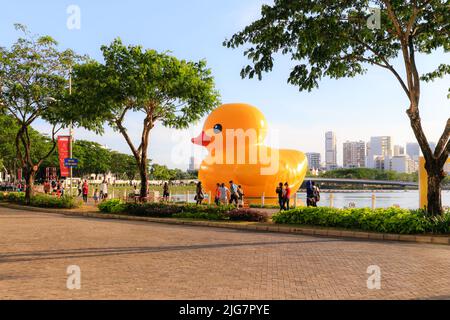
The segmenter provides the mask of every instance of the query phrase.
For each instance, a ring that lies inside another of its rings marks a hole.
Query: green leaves
[[[145,50],[140,46],[124,46],[120,39],[116,39],[108,46],[102,46],[105,63],[92,62],[76,66],[74,70],[74,97],[71,102],[79,107],[79,113],[96,121],[107,120],[112,126],[119,117],[129,111],[142,112],[148,116],[152,122],[161,121],[165,126],[177,128],[184,128],[204,115],[218,105],[219,101],[217,92],[214,88],[214,81],[205,61],[193,62],[178,59],[167,53],[159,53],[154,50]]]
[[[446,64],[440,64],[436,70],[434,71],[423,75],[421,78],[422,81],[430,82],[434,80],[439,78],[443,78],[445,75],[449,75],[450,73],[450,65]]]
[[[446,1],[417,1],[417,8],[411,2],[397,1],[385,1],[377,2],[381,9],[381,29],[372,30],[367,27],[367,21],[370,15],[368,2],[364,0],[351,0],[347,1],[333,0],[300,0],[296,1],[284,0],[276,0],[274,4],[262,6],[262,17],[225,41],[223,45],[231,49],[250,44],[243,54],[253,63],[242,69],[241,76],[251,78],[256,75],[260,80],[263,73],[272,71],[275,53],[287,55],[297,63],[290,74],[288,82],[299,87],[300,90],[311,90],[318,87],[318,82],[324,77],[335,78],[352,77],[364,73],[367,64],[389,68],[391,60],[396,58],[401,51],[400,38],[397,33],[396,23],[388,13],[387,2],[390,4],[400,24],[401,32],[410,33],[413,47],[418,52],[429,53],[433,50],[442,47],[448,51],[449,45],[450,15]],[[407,29],[411,21],[411,31]]]

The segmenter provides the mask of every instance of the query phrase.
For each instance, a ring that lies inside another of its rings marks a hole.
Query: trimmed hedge
[[[58,198],[53,196],[37,194],[31,197],[31,201],[29,206],[47,208],[62,208],[67,209],[76,208],[82,205],[80,201],[73,197],[65,196]],[[13,192],[0,192],[0,201],[6,201],[4,202],[14,203],[22,205],[27,205],[25,199],[25,193]]]
[[[201,205],[199,206],[191,204],[182,205],[158,203],[147,203],[143,204],[135,203],[126,203],[117,199],[112,199],[99,204],[98,207],[101,212],[117,214],[118,213],[122,213],[134,216],[139,216],[165,218],[186,218],[191,219],[214,220],[247,221],[254,221],[258,222],[267,221],[267,216],[259,211],[250,209],[237,209],[233,206],[211,206]]]
[[[426,212],[419,210],[410,210],[397,208],[377,209],[362,208],[350,209],[340,209],[323,207],[313,208],[302,207],[292,210],[278,213],[272,217],[273,222],[280,224],[293,224],[343,228],[348,229],[355,229],[375,232],[403,234],[422,234],[426,233],[441,234],[450,234],[450,211],[439,217],[429,217]]]

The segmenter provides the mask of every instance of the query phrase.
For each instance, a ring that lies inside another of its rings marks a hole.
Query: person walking
[[[57,191],[57,184],[55,180],[52,180],[51,183],[51,185],[53,193],[56,193]]]
[[[221,186],[218,182],[216,185],[215,196],[215,197],[214,201],[217,206],[221,205],[220,204],[220,197],[221,193],[220,192]]]
[[[94,201],[94,202],[97,206],[99,199],[99,194],[98,189],[95,189],[93,197]]]
[[[84,203],[87,203],[88,199],[88,195],[89,187],[87,181],[85,180],[82,187],[82,195]]]
[[[101,184],[102,200],[106,200],[108,197],[108,185],[106,181],[107,180],[103,180],[102,184]]]
[[[60,186],[60,191],[61,197],[64,197],[65,193],[65,185],[64,181],[61,181]]]
[[[77,190],[78,192],[77,197],[80,197],[82,194],[82,182],[80,179],[78,182]]]
[[[224,183],[222,183],[220,189],[220,203],[226,205],[228,204],[228,200],[229,200],[228,194],[230,193],[229,189],[226,187]]]
[[[281,212],[284,208],[283,190],[283,183],[280,182],[277,188],[276,189],[276,193],[278,197],[278,201],[280,209]]]
[[[45,180],[44,185],[44,192],[45,194],[49,194],[50,192],[51,187],[49,181],[47,180]]]
[[[307,197],[307,206],[310,207],[317,207],[316,199],[315,194],[315,183],[309,180],[306,185]]]
[[[315,206],[316,208],[319,201],[320,203],[320,191],[319,187],[314,183],[316,182],[311,183],[313,184],[313,188],[314,198]]]
[[[290,204],[291,192],[291,188],[290,188],[288,183],[286,182],[284,185],[284,197],[283,201],[284,205],[284,210],[290,210]]]
[[[165,182],[163,186],[163,201],[165,202],[169,202],[170,192],[168,182]]]
[[[237,194],[238,187],[233,181],[229,181],[230,189],[229,187],[230,195],[230,204],[232,204],[234,203],[237,207],[238,203],[238,192]]]
[[[62,182],[58,181],[56,187],[56,194],[59,199],[61,196],[61,183]]]
[[[197,183],[196,192],[196,197],[195,195],[196,204],[198,205],[202,204],[202,202],[204,198],[204,194],[202,186],[202,184],[200,181]]]
[[[238,206],[240,207],[244,207],[244,193],[243,189],[241,185],[239,185],[237,191],[239,201]]]

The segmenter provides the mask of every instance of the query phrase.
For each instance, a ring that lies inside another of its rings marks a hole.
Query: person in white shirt
[[[220,200],[221,204],[223,204],[227,205],[229,200],[229,196],[228,196],[230,192],[228,188],[226,187],[224,183],[222,183],[220,189],[219,187],[220,195]]]
[[[103,200],[106,200],[108,197],[108,185],[106,181],[107,180],[104,180],[101,185],[101,189]]]

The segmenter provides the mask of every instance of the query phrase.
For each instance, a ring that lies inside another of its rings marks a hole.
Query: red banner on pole
[[[58,136],[58,149],[60,168],[60,176],[63,177],[68,177],[70,174],[70,169],[64,166],[64,159],[69,158],[70,152],[70,136]]]

